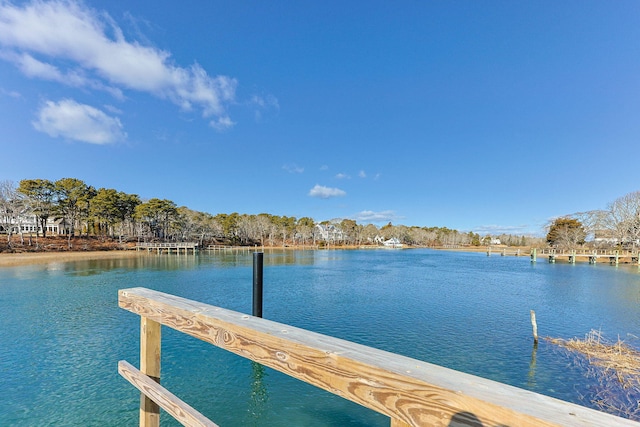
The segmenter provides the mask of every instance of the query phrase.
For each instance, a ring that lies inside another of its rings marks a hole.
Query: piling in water
[[[262,318],[263,306],[263,253],[259,252],[255,252],[253,255],[253,306],[252,315],[258,317]]]

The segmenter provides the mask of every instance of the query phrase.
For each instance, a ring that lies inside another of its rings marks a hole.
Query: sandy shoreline
[[[0,254],[0,267],[13,267],[34,264],[38,264],[54,262],[68,262],[81,260],[124,258],[139,256],[145,253],[134,251],[94,251],[76,252],[71,251],[67,252],[36,252],[14,253],[4,253]]]

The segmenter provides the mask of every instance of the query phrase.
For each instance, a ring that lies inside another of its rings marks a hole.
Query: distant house
[[[316,236],[318,240],[323,240],[329,242],[342,241],[344,238],[344,233],[340,228],[333,224],[317,224],[315,228]]]
[[[501,244],[501,240],[497,238],[493,238],[490,240],[490,244],[493,245],[499,245]]]
[[[640,245],[640,239],[633,239],[630,237],[622,238],[616,237],[616,233],[611,230],[596,230],[594,233],[594,237],[593,241],[598,245],[603,246],[612,246],[621,245],[624,247],[630,246],[633,247]]]
[[[43,232],[42,228],[38,222],[36,215],[30,214],[32,215],[24,215],[18,218],[18,220],[11,220],[11,232],[15,234],[22,233],[30,233]],[[45,226],[47,234],[65,234],[67,230],[64,219],[53,217],[48,218]],[[0,226],[0,232],[7,234],[5,227]]]
[[[400,241],[399,239],[394,237],[395,238],[391,238],[383,242],[383,244],[385,247],[394,248],[398,248],[403,247],[403,245]]]
[[[614,235],[614,233],[610,230],[595,230],[594,233],[594,239],[593,239],[596,244],[612,245],[616,245],[620,242]]]
[[[388,248],[396,248],[403,247],[403,245],[400,241],[399,239],[394,237],[386,240],[383,236],[376,235],[373,240],[373,242],[379,245],[381,245]]]

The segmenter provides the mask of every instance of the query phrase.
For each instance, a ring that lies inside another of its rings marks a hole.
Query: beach
[[[12,267],[33,264],[37,264],[55,262],[68,262],[80,260],[105,259],[132,257],[140,256],[144,252],[130,251],[61,251],[59,252],[35,252],[13,253],[0,253],[0,268],[5,267]]]

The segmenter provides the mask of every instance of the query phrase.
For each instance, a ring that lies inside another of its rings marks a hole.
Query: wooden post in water
[[[263,314],[263,253],[259,252],[253,252],[253,302],[252,315],[258,317],[262,318]]]
[[[531,251],[531,262],[535,263],[537,260],[537,248],[532,248]]]
[[[140,371],[158,383],[160,383],[160,367],[161,345],[161,324],[154,321],[141,315],[140,352]],[[159,427],[160,417],[160,409],[158,405],[143,394],[141,394],[140,409],[140,427]]]
[[[537,325],[535,312],[534,310],[530,310],[531,323],[532,325],[534,342],[536,345],[538,342]]]

